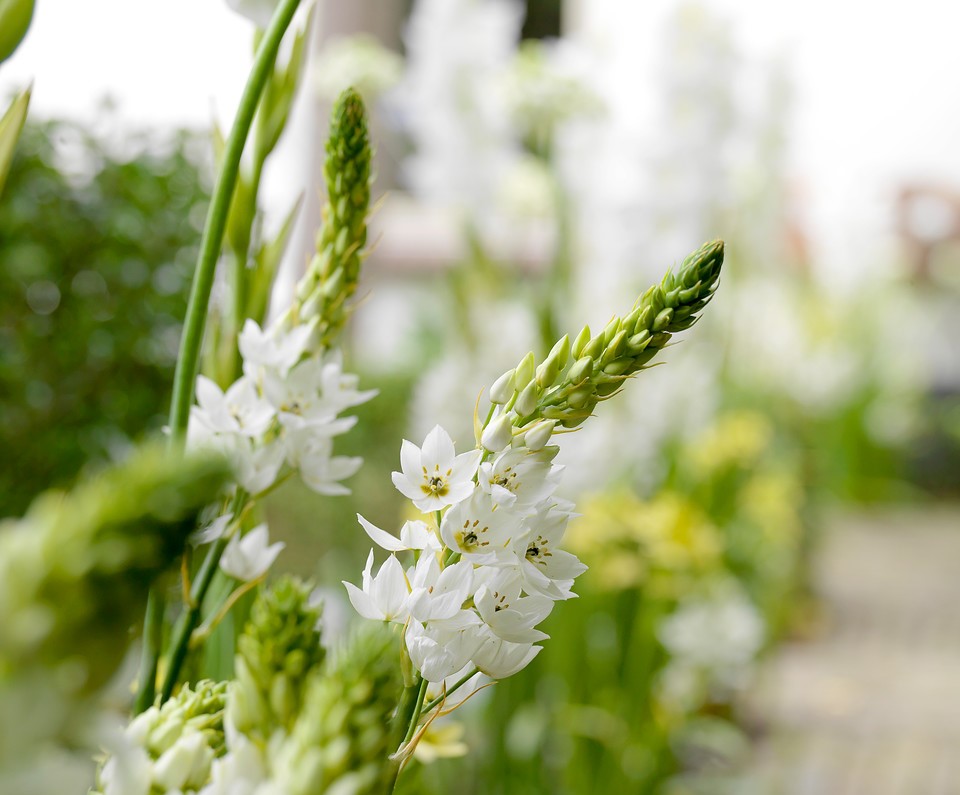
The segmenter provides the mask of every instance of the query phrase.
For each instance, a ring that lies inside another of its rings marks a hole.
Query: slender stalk
[[[263,91],[274,66],[281,41],[299,5],[301,0],[281,0],[256,53],[253,66],[239,104],[236,116],[225,146],[224,156],[214,189],[201,240],[199,256],[191,288],[175,372],[169,420],[171,445],[179,444],[185,435],[194,388],[216,263],[220,255],[229,209],[235,190],[242,153]],[[138,713],[153,701],[157,665],[161,649],[158,640],[159,627],[146,631],[151,617],[146,617],[138,695],[135,708]],[[178,660],[172,683],[169,670],[163,689],[163,701],[168,698],[180,666],[190,632],[180,641],[184,647],[179,653],[175,645],[171,661]],[[148,606],[153,605],[154,618],[162,623],[163,599],[154,586],[149,595]],[[211,568],[215,571],[219,556],[218,552]],[[214,545],[208,554],[208,561],[218,545]]]
[[[193,397],[199,355],[216,264],[220,254],[229,210],[236,185],[240,160],[262,92],[273,69],[280,44],[301,0],[281,0],[258,48],[252,69],[239,104],[234,123],[226,142],[222,165],[216,182],[201,241],[200,252],[191,290],[174,380],[174,386],[169,421],[171,439],[180,440],[184,434]]]
[[[190,638],[200,619],[203,600],[217,570],[220,558],[229,540],[225,536],[218,539],[209,549],[191,589],[190,602],[186,611],[182,613],[175,626],[171,643],[170,658],[160,695],[161,704],[169,699],[178,680],[179,674],[188,651]]]
[[[403,743],[405,745],[411,741],[416,732],[417,727],[422,710],[426,692],[428,685],[428,681],[424,679],[421,682],[414,707]]]
[[[161,590],[153,588],[148,594],[143,633],[143,651],[139,676],[139,686],[134,706],[135,714],[140,714],[152,705],[154,701],[158,663],[162,641],[162,631],[166,600]]]
[[[446,698],[479,673],[477,669],[474,670],[465,675],[455,683],[451,687],[447,689],[445,693],[433,699],[422,708],[421,714],[428,713],[442,703]]]
[[[394,720],[394,728],[395,736],[399,737],[399,731],[406,725],[406,732],[399,744],[398,750],[406,745],[414,737],[422,709],[428,684],[427,680],[423,679],[404,689]],[[391,759],[386,784],[386,793],[393,793],[395,789],[403,759]]]

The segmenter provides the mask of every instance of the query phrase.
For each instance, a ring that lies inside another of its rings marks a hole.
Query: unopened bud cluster
[[[347,301],[356,291],[367,233],[367,216],[370,196],[371,156],[364,106],[360,96],[351,88],[341,95],[334,108],[326,151],[324,171],[328,199],[322,211],[322,225],[317,237],[315,256],[297,287],[295,301],[284,321],[305,324],[317,319],[316,337],[320,346],[326,347],[345,322],[347,315]]]
[[[567,336],[558,341],[545,359],[538,366],[531,352],[514,369],[503,374],[490,389],[490,402],[504,406],[497,416],[511,417],[515,426],[537,428],[542,420],[554,421],[565,428],[575,428],[592,414],[598,402],[615,394],[629,377],[645,368],[676,332],[689,328],[697,321],[697,314],[710,300],[716,288],[723,260],[724,249],[722,241],[714,241],[703,246],[685,259],[676,273],[669,272],[659,285],[652,286],[639,298],[632,311],[624,317],[614,317],[599,334],[593,335],[588,327],[584,327],[571,344]]]
[[[319,624],[321,609],[311,603],[309,586],[291,577],[284,577],[260,594],[252,609],[250,618],[239,640],[235,666],[237,683],[231,697],[230,716],[234,726],[247,734],[267,739],[275,728],[289,729],[296,718],[303,699],[306,678],[310,671],[320,666],[324,659],[324,650],[320,643]]]

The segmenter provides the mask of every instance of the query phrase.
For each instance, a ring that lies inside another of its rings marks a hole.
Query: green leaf
[[[13,158],[14,150],[26,117],[31,93],[29,88],[15,98],[9,109],[0,120],[0,195],[2,195],[3,189]],[[3,13],[0,13],[0,30],[2,30]],[[2,8],[2,0],[0,0],[0,8]]]

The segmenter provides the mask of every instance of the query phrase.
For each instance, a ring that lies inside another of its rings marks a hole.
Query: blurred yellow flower
[[[768,448],[773,438],[774,429],[768,418],[755,411],[736,411],[725,414],[712,426],[691,444],[686,453],[696,474],[706,476],[718,471],[734,467],[747,468],[754,464]]]
[[[595,586],[605,590],[617,590],[640,586],[658,573],[667,572],[672,574],[703,571],[717,564],[722,551],[721,540],[715,527],[698,507],[682,495],[672,492],[664,492],[646,501],[625,490],[588,498],[582,502],[583,515],[569,525],[568,538],[570,546],[591,568],[589,578]]]
[[[439,759],[465,756],[469,749],[466,743],[462,740],[464,733],[464,724],[454,721],[448,721],[439,726],[434,723],[430,723],[418,743],[414,752],[414,757],[424,764],[429,764]]]

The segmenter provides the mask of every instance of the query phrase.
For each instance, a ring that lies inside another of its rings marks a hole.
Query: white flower
[[[285,545],[282,541],[268,546],[269,539],[267,525],[261,524],[242,536],[236,535],[231,539],[224,551],[220,561],[220,568],[227,574],[241,581],[251,581],[257,579],[267,571]]]
[[[433,621],[428,627],[415,619],[410,621],[405,634],[405,642],[411,661],[426,681],[438,683],[462,669],[477,651],[482,639],[477,630],[481,619],[472,611],[461,611],[456,618],[446,621]]]
[[[424,554],[418,562],[411,579],[411,590],[408,601],[410,615],[418,621],[425,622],[454,619],[460,612],[463,604],[470,595],[473,586],[474,570],[473,564],[467,561],[463,561],[440,570],[436,554]]]
[[[275,408],[283,425],[294,430],[321,428],[321,432],[329,436],[336,435],[349,429],[356,420],[340,420],[335,430],[323,429],[324,425],[330,425],[341,411],[366,402],[377,394],[377,390],[358,391],[357,387],[359,378],[354,374],[344,373],[338,354],[330,354],[325,358],[316,357],[305,359],[285,374],[266,371],[263,380],[264,395]]]
[[[287,462],[299,471],[302,481],[315,492],[326,495],[345,495],[350,493],[350,489],[344,486],[340,482],[356,473],[362,465],[363,459],[359,457],[333,456],[333,444],[329,438],[299,432],[286,434],[284,441]]]
[[[402,526],[399,539],[374,525],[358,514],[357,519],[372,541],[385,550],[393,552],[409,550],[423,550],[440,551],[441,545],[436,535],[423,521],[408,521]]]
[[[571,590],[574,579],[588,569],[576,556],[558,548],[571,515],[571,505],[563,503],[541,505],[537,513],[525,522],[529,530],[516,538],[513,548],[520,565],[519,573],[524,590],[531,594],[539,594],[552,599],[568,599],[576,596]]]
[[[224,393],[214,381],[199,374],[196,385],[197,406],[193,407],[191,413],[210,430],[217,433],[234,433],[254,437],[261,435],[267,430],[275,415],[273,407],[259,395],[254,382],[246,377],[241,377]]]
[[[264,331],[253,319],[247,319],[238,337],[238,345],[243,361],[245,374],[255,379],[259,377],[261,368],[271,371],[276,371],[282,378],[303,357],[314,330],[314,324],[298,325],[287,331],[277,330]],[[231,0],[239,4],[264,5],[253,0]]]
[[[228,6],[237,13],[245,17],[251,21],[259,28],[264,29],[268,26],[275,9],[278,4],[278,0],[227,0]]]
[[[204,527],[198,530],[191,535],[189,540],[194,546],[198,546],[213,542],[222,536],[233,518],[233,513],[228,513],[217,517]]]
[[[147,753],[137,739],[130,736],[129,726],[127,731],[117,739],[115,746],[111,748],[111,755],[100,774],[100,781],[104,795],[149,795],[152,780],[153,766]]]
[[[273,485],[278,477],[286,456],[283,444],[278,439],[265,444],[260,441],[237,436],[221,437],[222,443],[221,449],[233,464],[238,483],[249,493],[254,495],[259,494]]]
[[[258,792],[258,786],[266,780],[267,774],[266,767],[260,751],[256,745],[235,729],[231,731],[232,723],[226,719],[227,740],[228,752],[223,756],[213,761],[211,768],[210,783],[200,791],[199,795],[253,795]]]
[[[461,554],[465,559],[477,564],[494,564],[505,552],[509,552],[511,541],[520,531],[522,517],[503,506],[495,506],[488,495],[478,489],[469,499],[457,504],[444,515],[441,522],[441,536],[447,547]]]
[[[483,452],[475,450],[457,456],[453,442],[448,434],[439,426],[435,426],[428,434],[421,449],[407,440],[403,440],[400,457],[402,472],[392,472],[393,483],[400,492],[413,501],[414,505],[424,513],[440,510],[449,505],[454,505],[470,496],[474,488],[472,480]]]
[[[502,679],[513,675],[527,666],[541,650],[541,646],[534,646],[528,643],[513,643],[498,637],[488,628],[481,628],[479,635],[480,644],[471,656],[472,661],[480,671],[495,679]]]
[[[543,453],[531,451],[523,447],[508,449],[491,462],[485,462],[479,467],[478,481],[480,488],[491,496],[493,502],[499,505],[527,508],[548,497],[555,489],[563,469],[559,466],[553,466]]]
[[[174,744],[161,755],[154,765],[153,783],[167,790],[196,789],[206,783],[214,756],[213,750],[208,745],[203,734],[197,731],[182,734]]]
[[[359,614],[367,619],[404,623],[408,614],[407,599],[409,592],[406,578],[403,569],[395,555],[388,557],[376,575],[372,576],[372,567],[375,553],[371,549],[362,576],[362,590],[351,583],[343,581],[348,593],[349,599]]]
[[[488,582],[477,589],[474,599],[477,610],[484,622],[498,638],[515,643],[531,643],[549,638],[546,634],[534,628],[551,613],[554,603],[551,599],[538,595],[522,597],[519,579],[513,570],[500,570]]]

